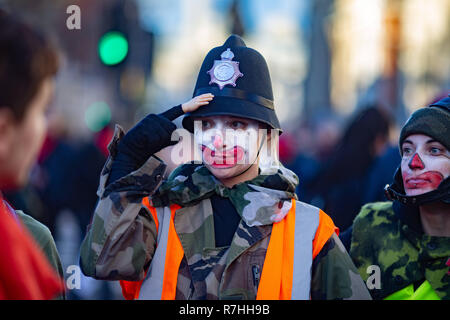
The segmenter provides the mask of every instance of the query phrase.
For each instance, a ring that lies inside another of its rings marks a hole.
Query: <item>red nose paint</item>
[[[425,166],[424,165],[418,154],[416,153],[411,160],[409,164],[409,167],[412,169],[424,169]]]
[[[216,135],[214,138],[214,140],[213,144],[215,148],[221,148],[223,144],[223,141],[220,135]]]

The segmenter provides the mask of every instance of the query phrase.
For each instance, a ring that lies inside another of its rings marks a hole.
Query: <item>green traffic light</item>
[[[121,33],[117,31],[111,31],[104,34],[101,38],[98,45],[98,50],[100,59],[104,64],[109,65],[114,65],[119,63],[123,61],[127,55],[128,51],[128,42],[125,36]]]

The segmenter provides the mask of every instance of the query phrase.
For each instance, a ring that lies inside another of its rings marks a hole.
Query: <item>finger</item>
[[[212,97],[206,97],[202,98],[196,100],[198,101],[210,101],[214,98]]]
[[[210,98],[214,97],[214,95],[210,93],[206,93],[206,94],[199,95],[197,98],[203,99],[206,98]]]
[[[208,102],[212,100],[213,99],[199,99],[194,102],[199,103]]]
[[[196,99],[195,102],[199,102],[210,101],[213,99],[211,98],[205,98],[203,99]]]

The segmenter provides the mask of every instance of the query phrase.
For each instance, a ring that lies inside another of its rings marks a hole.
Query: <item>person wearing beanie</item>
[[[246,46],[240,37],[231,35],[223,45],[212,49],[205,58],[199,72],[192,99],[161,114],[149,114],[126,134],[118,127],[109,148],[110,156],[101,175],[98,204],[80,251],[80,264],[84,274],[97,279],[120,280],[124,297],[128,299],[179,299],[183,300],[224,299],[370,299],[369,293],[338,236],[338,231],[331,219],[322,210],[296,200],[295,189],[299,178],[279,162],[275,152],[269,152],[276,143],[281,128],[275,112],[270,76],[266,62],[260,53]],[[176,142],[170,139],[176,127],[171,121],[183,114],[184,143],[193,135],[197,157],[192,161],[179,166],[164,180],[166,165],[153,154]]]
[[[371,203],[364,206],[354,221],[350,236],[346,235],[346,239],[351,239],[350,254],[361,275],[365,281],[373,298],[378,299],[413,300],[450,299],[450,143],[450,96],[449,96],[413,113],[402,128],[399,140],[399,144],[402,161],[395,174],[393,183],[385,187],[386,195],[392,201]]]

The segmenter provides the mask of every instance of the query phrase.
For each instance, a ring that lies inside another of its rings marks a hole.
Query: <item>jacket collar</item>
[[[408,205],[403,204],[398,201],[393,201],[393,209],[395,214],[402,224],[407,226],[420,235],[424,233],[421,222],[420,217],[419,208],[418,206]]]
[[[291,171],[280,165],[277,171],[269,175],[260,175],[251,180],[240,183],[231,188],[227,188],[214,177],[205,166],[192,164],[188,164],[178,167],[171,175],[168,181],[163,184],[152,198],[152,205],[157,206],[165,206],[175,203],[184,207],[196,206],[204,200],[211,198],[212,194],[217,194],[223,197],[229,198],[238,213],[248,226],[258,226],[269,225],[282,219],[288,212],[291,206],[291,199],[296,197],[295,192],[295,188],[298,183],[298,177]]]

